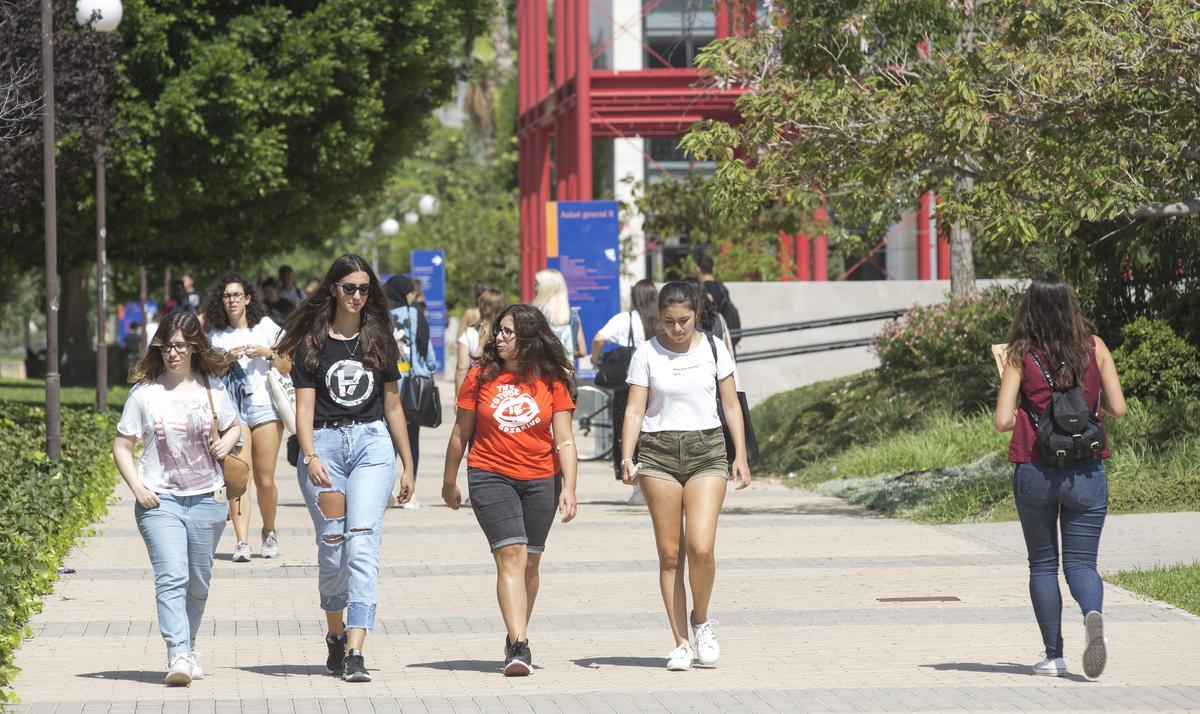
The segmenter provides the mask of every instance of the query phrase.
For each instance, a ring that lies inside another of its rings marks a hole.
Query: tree
[[[1043,241],[1070,244],[1081,226],[1105,222],[1127,223],[1197,212],[1197,103],[1200,93],[1200,11],[1194,2],[1154,0],[1139,3],[994,0],[985,3],[927,0],[827,3],[816,0],[783,0],[779,12],[792,20],[751,35],[715,42],[699,61],[715,83],[751,87],[739,102],[743,123],[703,122],[686,137],[683,145],[701,157],[719,160],[711,195],[720,209],[744,213],[779,200],[828,201],[840,216],[883,230],[923,190],[933,189],[945,198],[941,217],[970,229],[988,252],[1022,251]]]

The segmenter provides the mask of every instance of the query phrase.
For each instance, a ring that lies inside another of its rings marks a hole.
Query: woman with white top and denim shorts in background
[[[241,435],[235,409],[218,377],[225,365],[220,355],[213,351],[196,317],[187,311],[167,315],[154,334],[146,354],[131,372],[131,389],[118,424],[112,453],[120,474],[136,499],[135,518],[153,567],[159,629],[167,646],[168,668],[164,683],[183,687],[204,676],[194,648],[208,595],[214,553],[225,524],[227,508],[224,496],[224,480],[219,461],[232,451]],[[139,459],[134,456],[134,446],[140,440],[144,447]],[[221,437],[213,440],[214,410]]]
[[[674,671],[689,670],[694,662],[707,666],[716,665],[720,652],[708,610],[714,584],[716,527],[731,473],[738,490],[750,484],[741,411],[735,388],[735,365],[724,343],[698,330],[698,313],[705,299],[697,285],[673,281],[662,288],[658,298],[661,327],[659,334],[638,347],[631,361],[627,381],[630,386],[623,427],[622,456],[623,478],[627,484],[639,479],[651,517],[658,552],[660,588],[676,647],[668,654],[667,669]],[[735,454],[732,464],[728,460],[718,402],[718,388],[725,421],[728,425]],[[689,619],[682,556],[686,556],[694,608]]]

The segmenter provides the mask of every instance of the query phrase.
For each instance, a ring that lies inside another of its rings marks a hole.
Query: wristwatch
[[[308,466],[312,460],[318,456],[315,452],[305,455],[303,459],[303,465]]]

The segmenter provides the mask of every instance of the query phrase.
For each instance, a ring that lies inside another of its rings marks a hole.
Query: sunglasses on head
[[[367,296],[371,288],[370,283],[358,285],[347,283],[335,283],[343,292],[346,296],[353,296],[357,293],[361,293],[363,296]]]

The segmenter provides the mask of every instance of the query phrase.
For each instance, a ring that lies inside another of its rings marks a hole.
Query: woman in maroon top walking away
[[[1102,673],[1108,656],[1102,615],[1103,585],[1097,570],[1098,545],[1108,506],[1108,489],[1103,459],[1111,456],[1102,430],[1104,414],[1117,419],[1125,415],[1126,405],[1110,351],[1082,314],[1076,295],[1060,276],[1048,272],[1033,279],[1014,319],[994,415],[994,425],[999,432],[1013,432],[1008,460],[1015,464],[1013,483],[1015,501],[1028,551],[1030,596],[1044,643],[1046,657],[1033,666],[1034,675],[1066,676],[1061,629],[1062,599],[1057,576],[1060,528],[1063,568],[1071,593],[1083,612],[1085,629],[1083,668],[1087,677],[1096,678]],[[1086,425],[1063,431],[1064,416],[1073,404],[1079,412],[1078,394],[1068,392],[1079,386],[1088,414],[1084,420],[1100,430],[1083,441],[1071,431],[1089,432]],[[1052,431],[1067,439],[1073,450],[1047,446]]]

